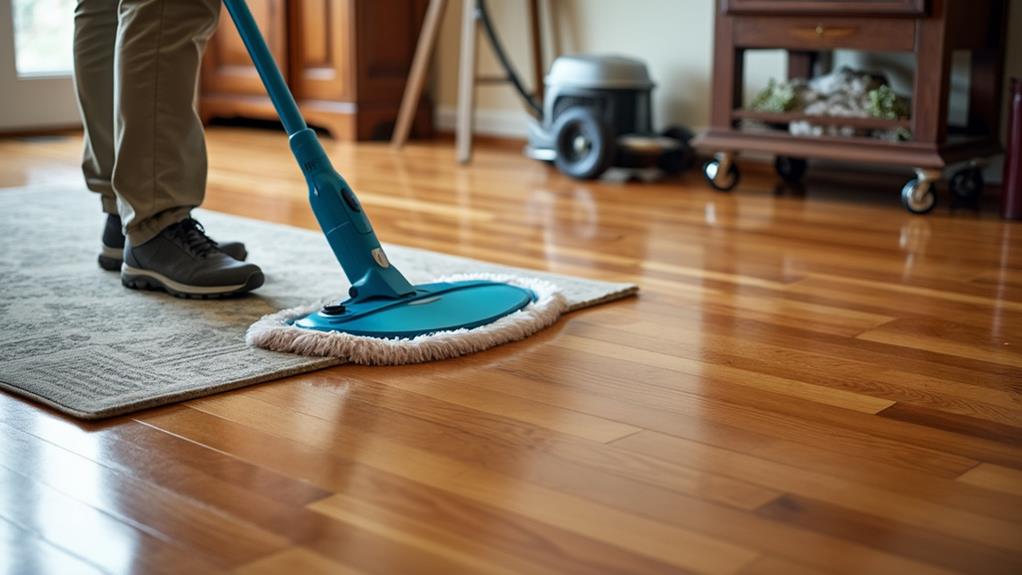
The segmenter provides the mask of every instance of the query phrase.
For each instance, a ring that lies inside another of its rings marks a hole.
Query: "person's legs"
[[[120,269],[122,282],[126,287],[161,289],[184,297],[216,297],[247,292],[263,284],[263,275],[258,266],[240,261],[246,257],[243,244],[219,245],[206,236],[201,226],[188,214],[203,201],[207,165],[204,135],[195,107],[198,72],[205,44],[217,24],[221,0],[79,0],[76,12],[75,65],[77,88],[87,135],[83,170],[89,187],[103,195],[103,210],[109,214],[99,264],[106,269]],[[117,213],[123,217],[125,241]],[[114,247],[123,244],[123,253]]]
[[[153,238],[168,226],[187,218],[191,210],[201,204],[204,196],[207,165],[203,128],[195,107],[196,92],[201,59],[206,42],[215,29],[220,11],[220,0],[120,0],[118,13],[119,23],[114,51],[113,106],[113,127],[116,160],[112,172],[112,186],[118,197],[118,207],[129,243],[138,246]]]
[[[102,209],[108,216],[104,227],[99,263],[102,268],[118,272],[122,266],[124,245],[123,224],[119,216],[118,201],[111,182],[116,161],[114,130],[114,77],[115,47],[118,35],[120,0],[78,0],[75,12],[74,60],[76,91],[84,126],[84,149],[82,167],[87,187],[101,196]],[[248,255],[243,243],[227,242],[217,247],[240,262]],[[204,21],[197,29],[204,39],[208,23]],[[200,159],[204,149],[197,152]],[[202,190],[201,183],[194,188]]]
[[[108,214],[118,214],[116,197],[111,184],[111,177],[114,167],[114,54],[118,25],[118,0],[78,0],[75,13],[74,50],[74,74],[77,94],[83,121],[85,142],[82,166],[87,188],[100,194],[103,211]]]

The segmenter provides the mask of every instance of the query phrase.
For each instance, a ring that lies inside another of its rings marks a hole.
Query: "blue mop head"
[[[510,284],[531,290],[536,295],[535,300],[520,310],[504,316],[491,323],[473,328],[434,332],[410,338],[384,338],[363,336],[337,331],[317,331],[294,326],[295,322],[322,308],[329,300],[285,310],[263,317],[251,326],[245,337],[249,345],[272,350],[313,356],[330,357],[364,365],[394,365],[424,362],[455,357],[480,351],[499,345],[523,339],[553,324],[567,308],[566,300],[555,285],[542,280],[495,274],[468,274],[441,278],[437,281],[450,282],[476,280],[486,280]]]

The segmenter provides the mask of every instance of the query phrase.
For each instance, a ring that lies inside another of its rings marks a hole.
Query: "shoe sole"
[[[98,263],[101,268],[107,271],[120,271],[123,261],[123,251],[124,250],[103,245],[101,252],[98,257]]]
[[[261,286],[264,282],[264,276],[261,272],[253,273],[244,284],[217,286],[193,286],[174,281],[154,271],[134,268],[126,264],[122,264],[121,271],[121,284],[130,289],[164,291],[178,297],[196,299],[210,299],[228,297],[249,292]]]

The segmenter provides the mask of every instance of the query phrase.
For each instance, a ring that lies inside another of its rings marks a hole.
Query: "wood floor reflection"
[[[804,195],[777,193],[772,175],[752,169],[732,195],[708,191],[697,173],[660,183],[574,182],[508,148],[483,148],[470,168],[455,165],[452,145],[416,144],[400,154],[381,144],[328,144],[328,153],[358,193],[382,240],[517,266],[641,285],[639,297],[572,314],[534,338],[468,357],[431,364],[390,368],[342,366],[95,424],[80,424],[12,395],[0,393],[0,563],[14,572],[465,573],[1020,573],[1022,565],[1022,227],[972,212],[910,216],[898,206],[897,186],[880,177],[808,180]],[[207,209],[310,228],[316,226],[284,137],[272,131],[212,128]],[[0,142],[0,187],[79,182],[80,136]]]

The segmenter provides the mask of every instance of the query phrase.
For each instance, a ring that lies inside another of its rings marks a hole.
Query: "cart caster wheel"
[[[937,196],[934,182],[930,181],[922,181],[918,179],[912,179],[903,186],[901,193],[902,203],[906,210],[914,214],[926,214],[933,210],[937,203]]]
[[[774,163],[775,169],[779,177],[786,182],[792,184],[800,183],[806,173],[807,167],[807,161],[804,159],[785,156],[777,156]]]
[[[726,175],[719,173],[720,169],[720,161],[717,159],[711,159],[704,164],[703,169],[703,175],[710,186],[716,190],[725,192],[730,191],[737,185],[740,179],[740,173],[735,163],[731,162]]]
[[[949,189],[952,195],[954,205],[963,205],[974,206],[978,205],[981,196],[984,188],[984,182],[981,169],[973,167],[958,170],[952,177],[949,182]]]

